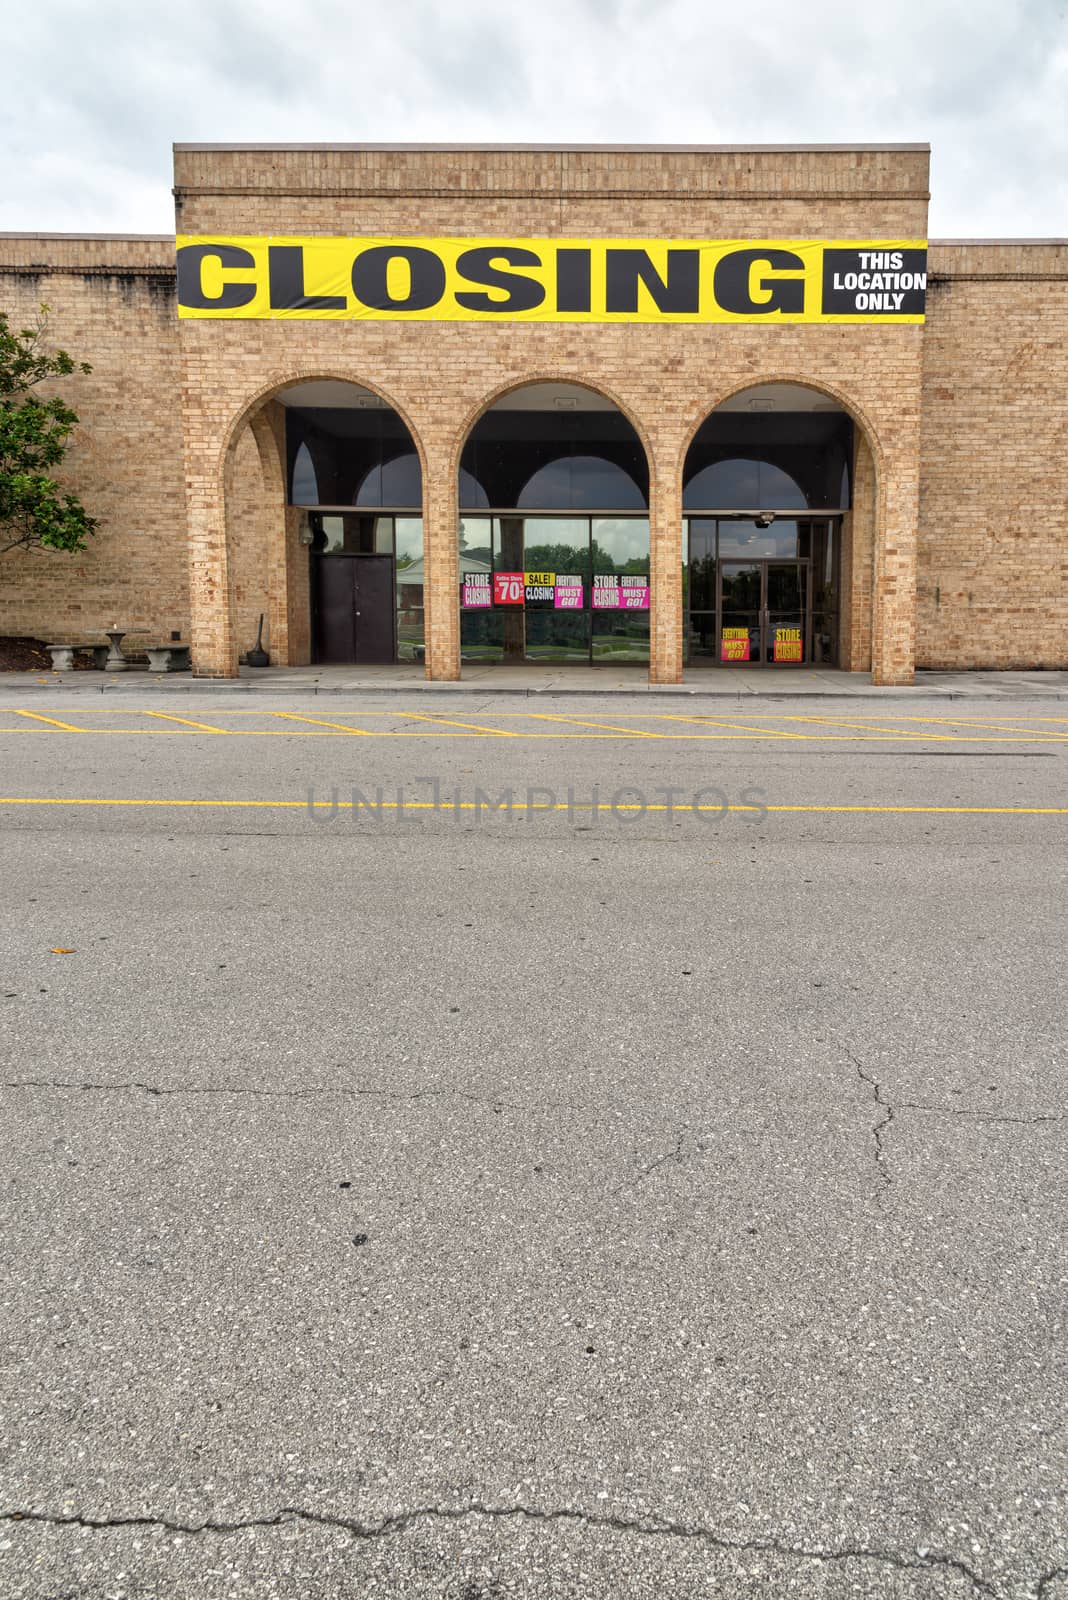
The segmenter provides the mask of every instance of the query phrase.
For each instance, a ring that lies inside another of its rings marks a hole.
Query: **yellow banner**
[[[203,319],[350,319],[432,321],[630,323],[923,323],[926,286],[926,242],[921,240],[858,241],[732,240],[705,241],[451,238],[251,237],[178,236],[178,316]]]

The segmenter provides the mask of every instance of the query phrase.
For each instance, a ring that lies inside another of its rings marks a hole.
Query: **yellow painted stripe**
[[[49,724],[52,728],[67,731],[82,732],[82,729],[63,721],[17,708],[14,713],[22,717],[29,718],[44,724]]]
[[[1011,732],[1018,735],[1023,731],[1012,723],[990,722],[971,719],[920,717],[910,717],[902,720],[925,724],[933,723],[943,725],[970,728],[984,728]],[[1037,727],[1028,737],[1056,741],[1068,740],[1068,734]]]
[[[839,718],[828,718],[781,713],[781,720],[855,729],[869,734],[876,733],[882,738],[893,738],[901,740],[919,740],[943,742],[956,742],[952,735],[915,733],[895,730],[888,732],[872,726],[873,718],[863,723]]]
[[[719,718],[703,717],[662,713],[656,715],[658,720],[668,720],[674,722],[681,722],[751,731],[763,737],[785,739],[795,739],[806,740],[812,736],[788,730],[774,730],[756,727],[752,724]]]
[[[224,735],[230,730],[223,729],[194,720],[160,712],[148,710],[143,713],[145,715],[184,725],[200,731],[206,731],[213,734]]]
[[[314,719],[284,712],[274,712],[270,714],[278,718],[305,723],[357,736],[364,736],[375,737],[367,730],[320,719]],[[234,734],[248,730],[228,730]]]
[[[620,803],[616,805],[558,802],[551,805],[528,806],[518,801],[513,809],[553,812],[669,812],[676,816],[680,811],[752,813],[874,814],[1052,816],[1068,816],[1068,807],[1034,807],[832,804],[698,806]],[[314,801],[309,808],[308,800],[206,799],[86,797],[0,797],[0,805],[13,806],[187,808],[323,810],[353,810],[353,802]],[[381,801],[385,810],[453,811],[454,807],[449,801],[437,805],[432,801]],[[460,801],[459,811],[486,811],[486,805]]]
[[[359,735],[375,739],[478,738],[492,736],[531,741],[548,740],[608,741],[642,737],[677,742],[781,741],[791,739],[820,744],[839,743],[858,745],[869,743],[971,743],[985,746],[1059,742],[1042,734],[942,736],[879,731],[798,733],[794,731],[740,727],[735,731],[657,733],[635,728],[620,728],[559,718],[574,727],[598,730],[569,732],[560,727],[547,732],[528,729],[499,729],[441,719],[421,718],[411,713],[391,713],[419,720],[428,726],[407,730],[366,730],[339,724],[281,729],[222,728],[185,719],[167,717],[180,726],[161,729],[80,727],[38,716],[41,726],[0,727],[0,738],[18,735],[51,735],[60,730],[98,737],[191,737],[195,732],[206,731],[220,738],[302,738],[323,739]],[[163,718],[163,713],[143,713]]]
[[[638,729],[622,728],[617,725],[607,724],[584,719],[544,713],[533,713],[525,713],[530,717],[578,727],[598,729],[602,732],[622,734],[631,737],[637,737],[661,739],[668,735]]]
[[[410,712],[394,712],[393,715],[428,723],[434,726],[445,726],[461,728],[479,733],[511,738],[518,736],[507,730],[487,727],[466,722],[443,718],[437,718]]]

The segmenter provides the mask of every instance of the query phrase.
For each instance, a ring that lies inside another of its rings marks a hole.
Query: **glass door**
[[[719,564],[719,659],[723,662],[761,662],[762,629],[761,625],[764,607],[764,562],[726,562]]]
[[[805,560],[761,560],[746,562],[721,562],[719,570],[718,595],[718,659],[723,663],[747,662],[753,664],[800,664],[809,659],[807,645],[809,630],[809,565]]]
[[[764,660],[778,664],[800,664],[809,658],[806,648],[808,597],[808,563],[793,561],[767,561],[765,565],[764,632]]]

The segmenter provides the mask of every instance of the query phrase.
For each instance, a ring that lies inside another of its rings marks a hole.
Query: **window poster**
[[[525,574],[521,572],[496,572],[493,576],[493,604],[498,605],[522,605],[525,597]]]
[[[554,591],[554,609],[582,609],[584,605],[584,585],[581,577],[577,575],[557,574]]]
[[[721,661],[748,661],[750,657],[750,639],[748,627],[724,627],[721,632]]]
[[[801,662],[803,658],[803,645],[801,628],[780,627],[775,630],[773,646],[773,661],[778,662]]]
[[[646,575],[612,575],[595,574],[593,578],[592,603],[594,609],[613,609],[648,610],[650,603],[649,579]]]
[[[492,603],[491,579],[488,573],[467,574],[464,579],[462,591],[462,605],[466,608],[489,608]]]

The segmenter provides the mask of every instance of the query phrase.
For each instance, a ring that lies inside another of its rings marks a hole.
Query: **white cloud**
[[[0,228],[166,231],[172,227],[170,141],[346,141],[861,142],[930,140],[933,147],[932,235],[1065,235],[1068,228],[1068,0],[900,0],[867,6],[836,0],[756,0],[748,6],[697,0],[542,0],[535,6],[476,0],[315,1],[196,0],[160,9],[126,0],[39,0],[7,32]]]

